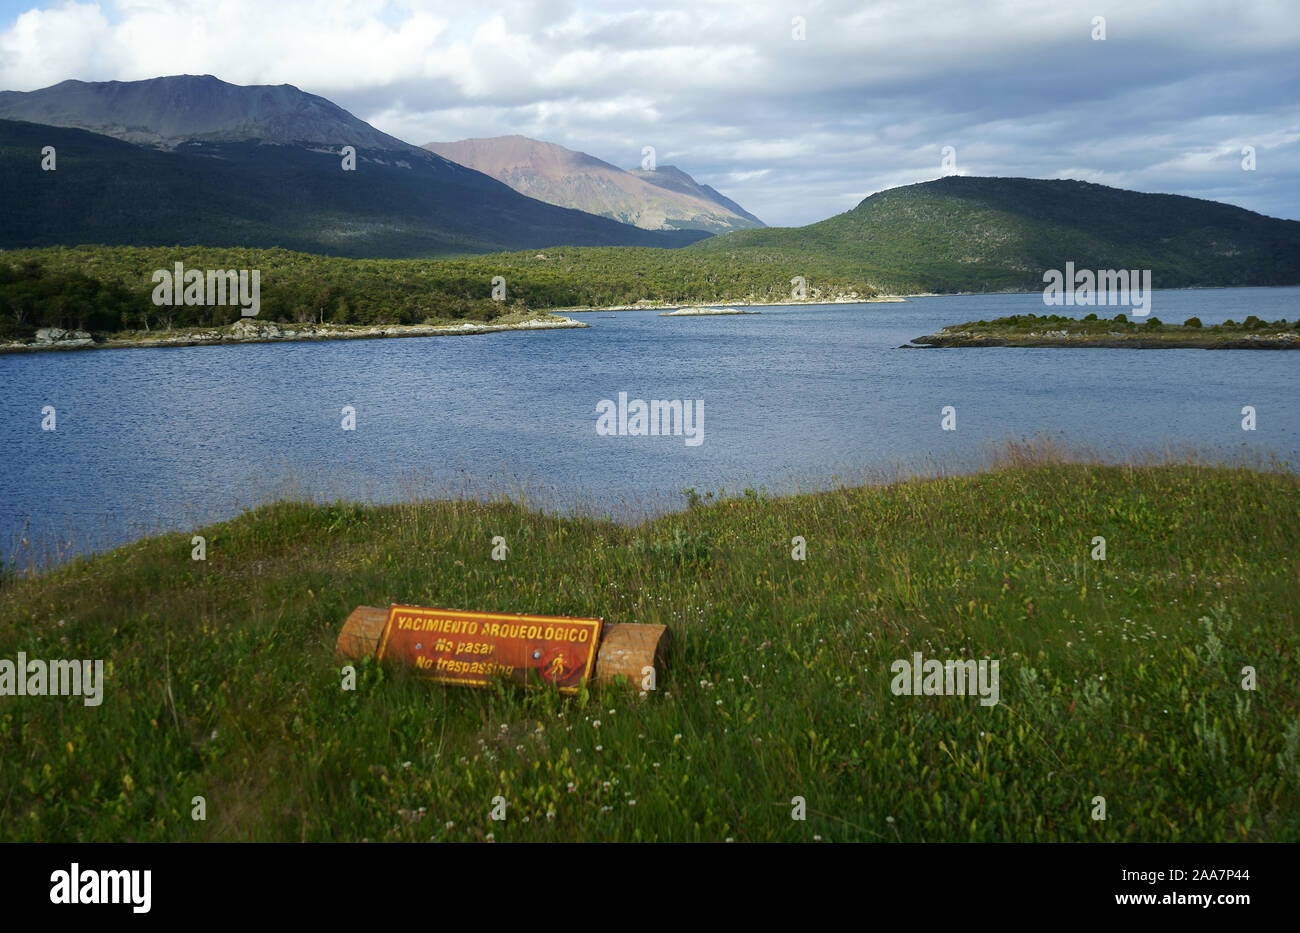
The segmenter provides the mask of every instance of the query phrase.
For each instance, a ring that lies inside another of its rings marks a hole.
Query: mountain
[[[885,290],[949,292],[1043,289],[1043,272],[1073,262],[1077,269],[1151,269],[1155,287],[1300,285],[1300,222],[1267,217],[1232,205],[1177,195],[1141,193],[1073,180],[950,176],[936,180],[887,190],[868,197],[850,211],[805,227],[736,231],[689,247],[702,255],[781,263],[797,275],[801,264],[816,260],[820,268],[863,279]]]
[[[171,147],[182,141],[236,142],[254,139],[273,144],[308,142],[342,145],[345,141],[359,148],[408,151],[418,148],[381,132],[326,99],[302,91],[291,85],[267,86],[236,86],[209,75],[180,75],[129,82],[111,81],[94,83],[70,80],[32,92],[0,91],[0,118],[89,130],[129,142]]]
[[[207,76],[175,76],[136,82],[65,82],[35,92],[0,92],[0,184],[7,195],[0,248],[91,243],[139,246],[189,244],[283,248],[353,257],[416,257],[579,245],[683,246],[706,235],[699,231],[650,231],[525,197],[495,179],[376,130],[330,102],[288,85],[241,87]],[[356,171],[344,171],[340,152],[344,144],[356,148]],[[56,170],[41,171],[41,149],[53,145],[56,151]]]
[[[767,225],[736,203],[708,185],[700,185],[690,175],[672,165],[662,165],[653,170],[632,169],[629,173],[651,184],[666,190],[695,197],[705,201],[709,201],[742,218],[749,221],[751,227],[763,227]]]
[[[587,154],[550,143],[517,135],[425,144],[424,149],[494,177],[522,194],[556,205],[574,208],[647,229],[701,230],[713,233],[764,226],[762,222],[711,188],[699,185],[681,170],[665,165],[656,172],[629,172]]]

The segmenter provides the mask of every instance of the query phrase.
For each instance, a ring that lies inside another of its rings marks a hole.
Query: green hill
[[[801,263],[812,261],[846,277],[863,279],[884,290],[893,292],[1035,290],[1043,288],[1042,272],[1073,261],[1078,269],[1150,269],[1155,287],[1290,285],[1300,283],[1300,222],[1271,218],[1230,205],[1176,195],[1138,193],[1079,181],[954,176],[879,192],[846,213],[804,227],[735,231],[691,246],[690,252],[784,265],[796,276]]]
[[[491,178],[412,147],[409,152],[357,146],[357,171],[342,171],[338,148],[317,144],[263,144],[256,140],[182,142],[172,151],[137,145],[85,130],[0,119],[0,188],[5,192],[4,225],[0,227],[0,249],[74,245],[272,247],[336,256],[404,258],[543,248],[558,244],[678,247],[706,235],[699,231],[650,231],[527,198]],[[53,145],[58,156],[55,171],[41,171],[41,151]]]

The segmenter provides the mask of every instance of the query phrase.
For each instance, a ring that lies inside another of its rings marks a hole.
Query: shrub
[[[1184,323],[1184,327],[1196,328],[1200,328],[1203,326],[1201,320],[1197,317],[1194,316],[1187,319]]]

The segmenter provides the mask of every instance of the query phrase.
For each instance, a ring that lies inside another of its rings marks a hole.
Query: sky
[[[567,146],[625,168],[639,168],[649,146],[658,165],[675,165],[730,197],[771,225],[803,225],[843,212],[876,191],[951,174],[1080,179],[1118,187],[1215,199],[1277,217],[1300,219],[1300,0],[1152,0],[1140,3],[1071,0],[846,2],[831,0],[655,0],[651,2],[379,2],[375,0],[119,0],[38,3],[0,0],[0,90],[33,90],[66,80],[133,80],[172,74],[211,74],[235,84],[289,84],[330,99],[379,129],[414,144],[518,133]]]

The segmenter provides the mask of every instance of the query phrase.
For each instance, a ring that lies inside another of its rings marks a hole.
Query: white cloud
[[[109,0],[46,5],[0,25],[0,87],[27,91],[69,78],[99,80],[209,73],[238,84],[289,83],[328,97],[384,131],[413,142],[523,133],[556,142],[626,167],[638,163],[641,145],[654,144],[661,164],[676,164],[772,223],[803,224],[852,207],[860,192],[937,177],[941,146],[954,145],[960,173],[1075,178],[1195,195],[1205,191],[1275,215],[1300,217],[1296,151],[1300,85],[1291,54],[1300,43],[1300,20],[1287,2],[1258,2],[1224,7],[1215,0],[1167,0],[1100,10],[1092,0],[1028,0],[973,4],[951,0],[803,0],[792,7],[784,0],[656,0],[640,9],[608,0],[492,0],[474,6],[457,0],[221,0]],[[1267,156],[1253,179],[1224,175],[1245,143]],[[1091,40],[1092,16],[1107,15],[1107,41]],[[806,19],[807,39],[793,40],[789,20],[797,13]]]
[[[18,16],[12,26],[0,34],[0,82],[6,89],[25,90],[47,86],[74,76],[77,71],[86,67],[103,70],[103,61],[100,54],[102,40],[109,26],[98,5],[71,3],[47,10],[32,9]]]

